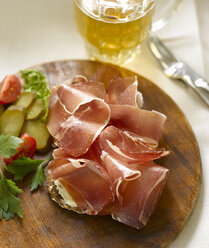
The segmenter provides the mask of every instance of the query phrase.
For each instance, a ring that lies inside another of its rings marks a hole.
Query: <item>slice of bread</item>
[[[47,186],[49,194],[52,200],[56,202],[57,204],[63,208],[74,211],[77,213],[82,214],[89,214],[85,211],[81,210],[77,207],[73,207],[68,204],[66,204],[66,202],[64,198],[60,195],[57,187],[55,183],[55,179],[54,181],[49,175],[47,178]]]

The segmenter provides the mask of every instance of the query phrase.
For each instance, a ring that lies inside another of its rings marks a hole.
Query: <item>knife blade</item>
[[[151,51],[158,61],[162,67],[166,75],[171,78],[180,80],[186,83],[206,104],[209,108],[209,83],[202,77],[194,71],[188,66],[173,55],[171,51],[164,45],[160,39],[155,36],[151,36],[148,41],[149,45]]]

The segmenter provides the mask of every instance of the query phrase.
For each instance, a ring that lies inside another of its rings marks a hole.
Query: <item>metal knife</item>
[[[175,57],[162,42],[160,39],[154,36],[151,36],[148,41],[150,49],[161,65],[163,69],[165,74],[169,77],[174,79],[178,79],[185,82],[188,86],[192,88],[193,90],[206,104],[209,108],[209,83],[203,78],[195,72],[188,66]]]

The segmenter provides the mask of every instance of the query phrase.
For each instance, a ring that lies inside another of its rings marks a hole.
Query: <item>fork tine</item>
[[[149,46],[151,50],[154,55],[158,60],[161,65],[165,70],[169,67],[174,63],[178,62],[177,58],[171,53],[168,49],[157,37],[153,36],[151,36],[148,41],[149,42]]]

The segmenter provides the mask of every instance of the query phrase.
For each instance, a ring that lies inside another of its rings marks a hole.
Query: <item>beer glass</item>
[[[131,61],[139,52],[142,42],[144,42],[149,35],[151,29],[156,30],[164,26],[168,19],[180,4],[181,0],[112,0],[74,0],[74,12],[76,25],[79,32],[85,42],[87,53],[91,59],[116,64],[120,64]],[[153,19],[156,15],[157,20],[153,23]]]

